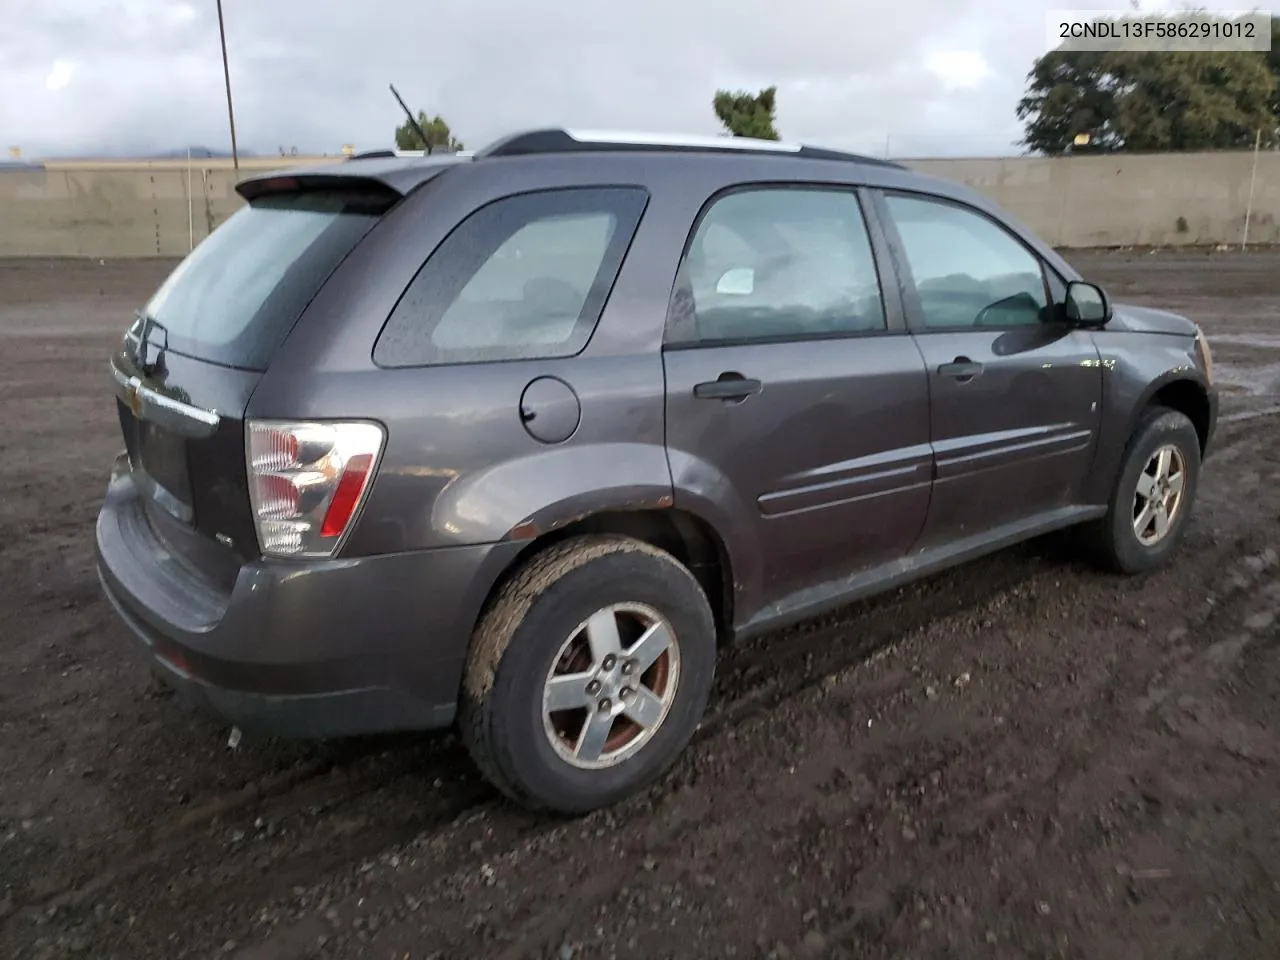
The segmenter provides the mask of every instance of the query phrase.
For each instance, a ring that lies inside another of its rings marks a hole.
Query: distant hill
[[[84,160],[170,160],[185,159],[187,155],[187,146],[158,151],[145,149],[118,149],[100,150],[84,149],[44,156],[40,159],[79,161]],[[231,159],[231,150],[215,149],[200,145],[193,145],[190,149],[191,159]],[[260,156],[257,151],[239,150],[240,158],[248,158]]]

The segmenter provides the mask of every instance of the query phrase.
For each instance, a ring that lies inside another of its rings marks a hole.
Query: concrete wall
[[[46,256],[115,257],[182,256],[243,203],[233,189],[240,176],[287,165],[324,162],[333,158],[273,158],[242,161],[239,175],[228,162],[197,160],[189,170],[185,161],[71,163],[53,163],[8,170],[0,167],[0,257]]]
[[[1218,153],[1105,157],[909,160],[903,162],[921,171],[968,184],[1007,208],[1051,243],[1061,247],[1240,243],[1254,158],[1251,152]],[[48,163],[35,167],[0,170],[0,257],[45,256],[123,257],[180,256],[240,206],[233,189],[237,176],[228,161],[201,160],[188,172],[186,160],[149,162]],[[1249,236],[1252,243],[1280,243],[1280,152],[1259,155]],[[331,161],[332,158],[257,158],[241,162],[241,172]]]
[[[907,160],[907,165],[929,174],[963,182],[1005,206],[1049,242],[1060,247],[1241,243],[1255,155],[1247,151],[1183,154],[958,160]],[[1280,152],[1259,153],[1249,229],[1249,242],[1280,243]]]

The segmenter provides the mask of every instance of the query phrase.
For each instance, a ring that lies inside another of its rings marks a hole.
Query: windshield
[[[307,192],[264,197],[240,209],[196,247],[162,284],[141,313],[164,333],[167,350],[218,364],[252,370],[264,370],[302,312],[340,262],[372,227],[388,203],[353,194]]]

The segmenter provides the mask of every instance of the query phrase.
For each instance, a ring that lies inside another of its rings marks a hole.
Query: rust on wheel
[[[582,770],[610,767],[638,753],[651,740],[667,717],[679,683],[680,659],[678,640],[669,622],[656,609],[640,603],[620,603],[601,609],[579,625],[563,643],[544,684],[543,728],[555,752],[567,763]]]

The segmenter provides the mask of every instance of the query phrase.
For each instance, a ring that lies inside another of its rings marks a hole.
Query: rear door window
[[[601,313],[647,201],[647,194],[640,187],[550,189],[503,198],[478,210],[461,223],[430,256],[395,308],[375,347],[374,361],[385,367],[569,356],[584,348]]]
[[[226,366],[263,371],[304,309],[337,266],[362,239],[392,202],[387,196],[356,193],[304,192],[263,197],[240,209],[207,237],[169,276],[140,313],[147,321],[147,339],[176,353]]]
[[[701,218],[682,264],[669,318],[668,341],[710,343],[855,335],[886,330],[886,318],[878,275],[862,208],[855,192],[841,188],[782,186],[737,190],[717,198]]]

